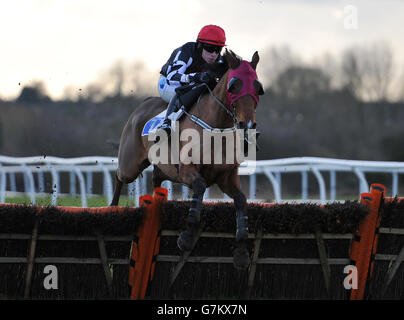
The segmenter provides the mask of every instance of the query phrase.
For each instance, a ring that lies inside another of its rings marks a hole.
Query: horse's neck
[[[232,117],[222,108],[209,93],[203,96],[202,96],[195,109],[195,115],[197,116],[207,123],[212,127],[217,128],[226,128],[233,127],[234,125]],[[225,88],[223,88],[216,86],[213,92],[216,97],[224,103],[225,103]]]

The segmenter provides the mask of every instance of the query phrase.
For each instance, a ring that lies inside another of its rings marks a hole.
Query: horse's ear
[[[255,71],[260,58],[259,57],[258,52],[257,50],[254,54],[250,63],[251,66]]]
[[[229,50],[226,47],[224,57],[228,65],[231,69],[236,69],[240,64],[240,62],[236,55],[235,55],[233,51]]]

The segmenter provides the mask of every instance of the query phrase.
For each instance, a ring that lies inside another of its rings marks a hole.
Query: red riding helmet
[[[199,42],[206,43],[218,46],[226,46],[225,41],[226,41],[225,32],[222,28],[216,25],[205,25],[200,31],[198,35],[197,40]]]

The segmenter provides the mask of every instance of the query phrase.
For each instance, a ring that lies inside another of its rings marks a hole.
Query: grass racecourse
[[[57,199],[57,206],[76,207],[81,207],[81,196],[69,196],[65,195]],[[107,197],[103,196],[94,195],[86,198],[87,200],[87,207],[102,207],[109,206],[108,202]],[[31,203],[29,196],[16,196],[12,197],[6,197],[5,202],[8,203],[23,204],[30,205]],[[135,207],[135,202],[133,197],[129,197],[122,195],[119,201],[119,206]],[[44,196],[40,197],[36,197],[36,201],[35,205],[40,206],[50,206],[52,202],[50,196]],[[353,201],[358,200],[358,196],[351,195],[349,196],[342,197],[337,197],[336,201],[341,202],[348,200]],[[299,195],[290,196],[282,201],[291,203],[299,201]],[[273,202],[273,199],[258,199],[252,202]],[[310,200],[310,199],[306,202],[318,202],[318,200]],[[178,194],[178,197],[173,197],[176,198],[181,197]],[[230,198],[228,201],[232,201]]]
[[[58,198],[57,203],[58,206],[75,207],[81,207],[81,196],[64,196]],[[106,197],[102,196],[92,196],[87,198],[87,207],[104,207],[109,205]],[[21,204],[25,204],[30,205],[31,203],[29,196],[20,196],[18,197],[6,197],[6,203]],[[126,206],[133,207],[135,204],[134,199],[129,197],[121,196],[119,203],[119,206]],[[37,197],[35,205],[42,206],[51,206],[51,196],[48,197]]]

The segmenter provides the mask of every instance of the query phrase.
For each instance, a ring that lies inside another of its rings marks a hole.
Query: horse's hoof
[[[234,266],[237,270],[242,271],[246,270],[250,264],[250,259],[248,251],[246,247],[244,246],[239,246],[237,247],[236,247],[233,253],[233,262]]]
[[[177,244],[178,248],[182,251],[190,251],[192,248],[193,241],[193,237],[191,232],[183,231],[179,236],[177,240]]]

